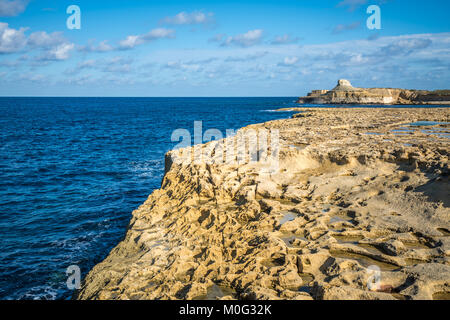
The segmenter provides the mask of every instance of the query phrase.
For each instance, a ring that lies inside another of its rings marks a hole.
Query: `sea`
[[[72,298],[73,292],[67,285],[69,266],[78,266],[83,278],[95,264],[102,261],[113,247],[117,245],[124,236],[133,211],[160,185],[164,172],[164,154],[174,148],[178,142],[170,140],[175,129],[186,129],[193,133],[194,121],[202,121],[202,130],[217,129],[225,134],[227,129],[236,129],[250,124],[291,117],[292,112],[276,112],[275,109],[295,107],[295,97],[256,98],[21,98],[4,97],[0,99],[0,299],[51,300]]]

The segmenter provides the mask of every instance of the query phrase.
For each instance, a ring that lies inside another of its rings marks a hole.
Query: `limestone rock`
[[[102,262],[96,265],[83,280],[82,287],[74,298],[81,299],[192,299],[196,298],[243,299],[433,299],[448,297],[450,290],[450,244],[449,145],[448,141],[450,110],[445,108],[297,108],[310,116],[268,122],[243,128],[279,130],[280,143],[277,171],[269,172],[259,163],[222,164],[217,162],[197,163],[183,157],[189,150],[170,151],[166,157],[166,169],[161,189],[155,190],[133,214],[125,237]],[[334,91],[330,95],[337,98],[357,98],[359,88],[352,91]],[[371,277],[378,267],[381,274],[375,290],[368,290]],[[426,127],[408,124],[418,121],[432,121]],[[346,80],[339,82],[341,88],[351,86]],[[228,143],[226,138],[214,144]],[[291,146],[308,146],[300,149]]]
[[[395,240],[391,240],[389,241],[381,243],[380,246],[384,252],[385,251],[388,254],[393,256],[397,256],[404,252],[406,250],[405,246],[401,241]]]

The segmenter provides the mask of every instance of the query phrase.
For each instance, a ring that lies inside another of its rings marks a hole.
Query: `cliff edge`
[[[419,90],[394,89],[386,88],[374,88],[366,89],[353,87],[348,80],[341,79],[333,90],[314,90],[305,97],[300,97],[297,103],[304,104],[369,104],[392,105],[403,105],[450,104],[450,90],[444,90],[431,91]]]
[[[212,152],[211,161],[197,163],[184,156],[191,148],[168,152],[166,159],[166,172],[161,186],[134,212],[125,237],[106,258],[89,272],[75,298],[80,299],[419,299],[449,299],[450,293],[450,221],[449,167],[450,109],[444,108],[338,108],[305,108],[291,119],[273,121],[244,128],[239,132],[268,130],[279,131],[279,150],[276,171],[263,170],[259,163],[222,164],[220,152]],[[201,145],[201,149],[218,150],[229,142],[229,138]]]

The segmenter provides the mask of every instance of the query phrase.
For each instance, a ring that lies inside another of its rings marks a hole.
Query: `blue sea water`
[[[172,130],[183,128],[193,131],[194,121],[203,120],[203,130],[214,128],[221,130],[225,134],[225,129],[236,129],[249,124],[290,117],[291,112],[270,112],[278,108],[295,106],[295,97],[281,98],[0,98],[0,299],[68,299],[73,294],[66,286],[66,268],[71,265],[79,265],[83,276],[97,263],[101,261],[124,236],[132,211],[140,205],[154,189],[159,188],[164,170],[164,154],[178,144],[171,141]]]

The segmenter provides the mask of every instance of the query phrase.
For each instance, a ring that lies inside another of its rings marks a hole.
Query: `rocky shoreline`
[[[305,97],[300,97],[297,102],[301,104],[350,104],[403,105],[450,105],[450,90],[438,90],[434,91],[420,90],[395,89],[391,88],[354,88],[348,80],[342,79],[338,81],[337,86],[331,90],[314,90]]]
[[[240,130],[278,130],[281,136],[277,173],[264,173],[254,164],[197,163],[189,161],[177,161],[185,150],[171,151],[166,155],[166,172],[161,186],[134,212],[125,237],[110,253],[106,259],[89,272],[75,298],[80,299],[249,299],[448,299],[450,295],[450,221],[449,167],[450,108],[298,108],[299,113],[292,118],[248,126]],[[226,144],[228,139],[204,144],[204,148]],[[379,271],[376,287],[370,285],[374,269]]]

